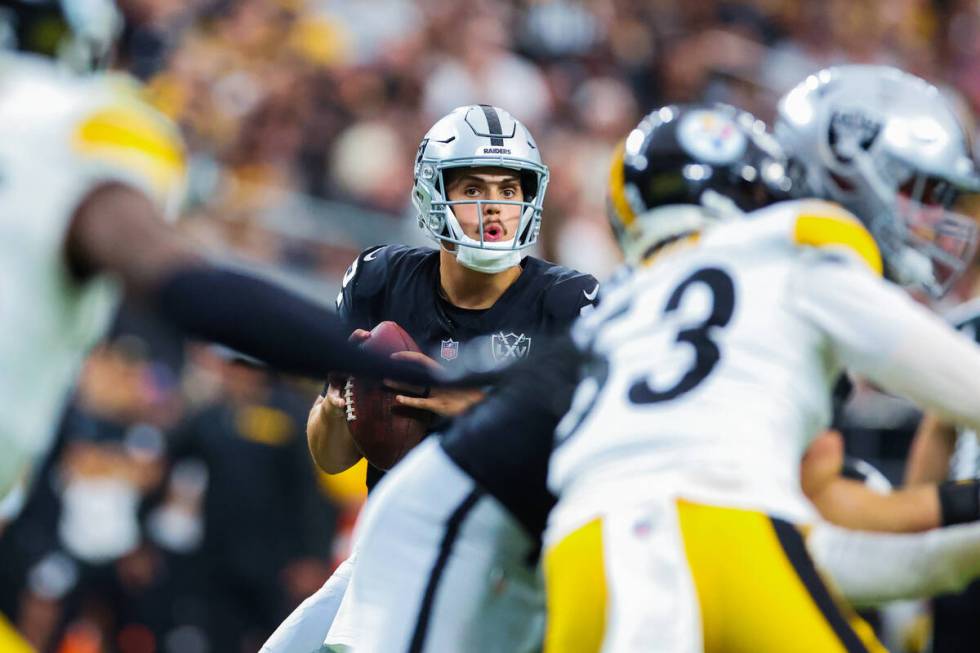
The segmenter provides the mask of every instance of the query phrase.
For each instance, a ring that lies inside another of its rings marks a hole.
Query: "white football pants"
[[[539,575],[528,563],[538,548],[515,519],[447,456],[436,438],[428,438],[413,450],[374,490],[357,526],[358,564],[325,644],[347,646],[357,653],[443,653],[447,652],[488,653],[520,653],[540,650],[544,620],[544,599]]]
[[[349,557],[343,561],[320,589],[302,602],[280,625],[261,648],[259,653],[316,653],[320,648],[335,618],[349,583],[356,559],[356,547]]]

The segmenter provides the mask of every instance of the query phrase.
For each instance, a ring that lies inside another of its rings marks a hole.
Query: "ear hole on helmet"
[[[451,185],[453,177],[453,169],[451,169],[438,171],[434,180],[434,187],[437,193],[443,197],[444,199],[447,198],[448,188]]]
[[[538,190],[538,175],[532,171],[524,170],[520,170],[520,181],[522,193],[525,201],[533,201],[537,196]]]

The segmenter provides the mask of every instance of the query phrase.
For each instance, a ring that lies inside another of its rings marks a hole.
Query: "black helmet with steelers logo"
[[[763,122],[746,112],[725,104],[692,104],[666,106],[649,113],[616,150],[611,167],[608,211],[611,224],[628,262],[638,262],[666,243],[703,229],[709,221],[738,215],[789,197],[793,183],[787,175],[784,156]]]
[[[106,68],[113,53],[113,48],[123,26],[123,17],[113,0],[87,0],[83,2],[64,0],[0,0],[0,50],[14,50],[56,59],[75,72],[87,72]]]

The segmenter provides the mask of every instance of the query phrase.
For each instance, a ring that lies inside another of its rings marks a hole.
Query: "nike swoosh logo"
[[[376,257],[381,248],[377,248],[379,249],[375,250],[368,254],[364,256],[364,261],[371,261],[375,260]]]
[[[583,291],[583,294],[587,300],[590,302],[594,301],[597,295],[599,289],[599,285],[598,283],[591,292],[587,292]]]

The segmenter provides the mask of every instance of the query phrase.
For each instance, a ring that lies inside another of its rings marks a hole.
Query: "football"
[[[428,412],[395,404],[395,397],[399,394],[410,395],[411,393],[392,389],[383,385],[381,381],[348,377],[344,387],[347,422],[355,444],[366,459],[380,469],[387,470],[395,464],[424,437],[432,415]],[[404,351],[420,352],[418,346],[407,332],[394,322],[385,320],[376,326],[361,346],[382,356]]]

